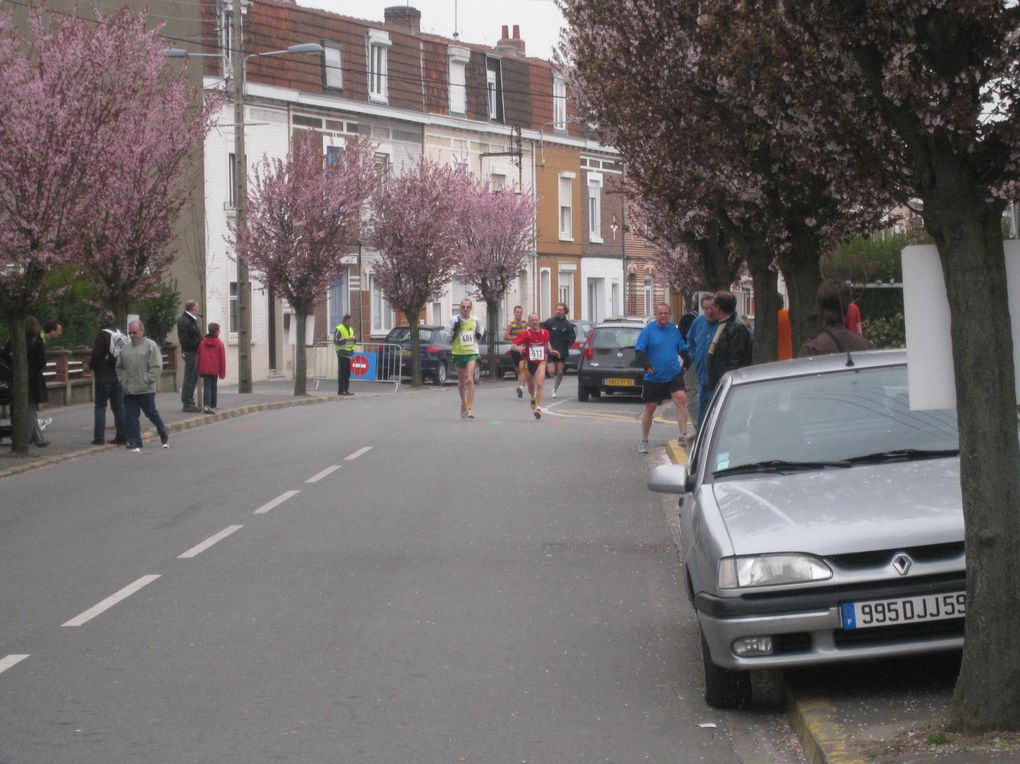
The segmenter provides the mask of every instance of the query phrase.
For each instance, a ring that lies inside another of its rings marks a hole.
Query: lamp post
[[[323,53],[323,47],[317,43],[300,43],[281,50],[254,53],[243,55],[242,13],[232,13],[232,37],[235,47],[235,55],[242,55],[240,67],[234,67],[234,191],[235,223],[238,230],[242,227],[246,210],[247,180],[247,163],[245,159],[245,120],[244,105],[246,86],[246,69],[249,58],[294,54]],[[251,290],[249,270],[246,263],[239,256],[237,260],[238,348],[238,393],[252,393],[251,338]],[[198,54],[176,48],[167,49],[163,54],[173,57],[212,55],[219,54]]]

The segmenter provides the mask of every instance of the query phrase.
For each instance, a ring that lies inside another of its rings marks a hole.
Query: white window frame
[[[231,281],[228,285],[228,309],[227,311],[228,319],[227,323],[228,335],[236,337],[238,330],[240,318],[239,315],[239,287],[237,281]]]
[[[654,278],[650,275],[645,277],[643,286],[644,306],[645,316],[651,316],[653,311],[652,304],[654,297]]]
[[[567,120],[567,87],[565,79],[558,77],[554,77],[553,84],[553,111],[554,129],[561,131],[566,130]]]
[[[576,176],[574,172],[566,172],[558,174],[558,217],[559,241],[573,241],[573,209],[572,205],[573,189],[573,182]]]
[[[395,326],[395,312],[379,287],[375,275],[369,275],[369,282],[371,301],[371,334],[386,334]]]
[[[323,47],[322,63],[323,67],[323,83],[325,88],[332,90],[339,91],[343,90],[343,76],[341,48],[339,42],[331,40],[323,39],[321,43]]]
[[[603,243],[601,224],[603,179],[600,173],[589,173],[587,178],[588,182],[588,196],[589,240],[594,243]]]
[[[450,47],[447,52],[448,62],[449,104],[449,110],[451,114],[466,115],[467,109],[466,78],[466,69],[470,55],[468,49],[456,47]]]
[[[497,80],[495,70],[486,67],[486,96],[489,120],[495,120],[498,116],[497,96],[499,95],[497,91]]]
[[[561,269],[558,274],[557,294],[558,296],[557,303],[563,303],[567,305],[568,309],[573,309],[574,299],[574,278],[576,269],[566,270]]]
[[[389,34],[385,31],[370,29],[367,34],[368,40],[367,50],[368,56],[368,81],[369,101],[388,103],[388,50],[391,45]]]

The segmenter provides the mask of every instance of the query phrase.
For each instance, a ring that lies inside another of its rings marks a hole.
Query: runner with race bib
[[[555,360],[559,358],[559,352],[551,348],[550,341],[550,334],[548,330],[541,327],[538,313],[532,313],[529,317],[529,327],[518,334],[513,343],[520,347],[527,366],[528,374],[528,386],[535,419],[540,421],[542,413],[541,406],[544,394],[544,385],[546,370],[546,365],[550,358]]]
[[[474,419],[473,406],[475,392],[474,373],[479,354],[478,342],[480,335],[478,321],[471,315],[472,301],[465,296],[460,303],[458,315],[450,319],[444,331],[452,343],[451,353],[458,377],[458,389],[461,401],[460,415],[462,419]]]

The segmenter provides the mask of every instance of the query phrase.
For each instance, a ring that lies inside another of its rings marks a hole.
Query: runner
[[[638,362],[645,370],[642,392],[642,400],[645,406],[641,421],[642,427],[642,436],[639,446],[639,453],[648,453],[650,429],[657,406],[668,398],[672,399],[677,411],[680,444],[686,446],[686,430],[687,422],[686,399],[683,372],[680,361],[681,355],[688,362],[687,348],[677,326],[671,322],[671,309],[667,303],[659,303],[655,309],[655,320],[648,323],[641,332],[636,343],[636,351]]]
[[[542,414],[541,408],[544,392],[544,384],[546,373],[546,363],[549,358],[559,358],[559,352],[551,348],[549,331],[541,326],[538,313],[532,313],[529,317],[529,328],[519,333],[514,343],[522,348],[522,352],[525,356],[528,375],[528,386],[535,419],[540,421]]]
[[[503,340],[513,343],[518,335],[527,328],[528,324],[523,319],[523,307],[518,305],[513,308],[513,320],[508,323]],[[513,347],[509,350],[517,378],[516,394],[519,399],[523,397],[522,383],[527,373],[522,353]]]
[[[460,303],[458,315],[451,318],[446,327],[446,334],[451,340],[452,348],[451,352],[458,377],[458,387],[461,403],[460,415],[462,419],[474,419],[473,406],[475,392],[474,373],[479,354],[478,342],[481,336],[477,321],[471,313],[472,301],[465,296]]]
[[[570,346],[575,340],[576,330],[572,322],[567,319],[568,307],[565,303],[561,302],[556,305],[555,315],[544,322],[540,325],[549,331],[550,335],[551,346],[558,351],[557,356],[549,359],[549,374],[555,378],[552,395],[553,399],[558,397],[558,389],[562,382],[565,371]]]

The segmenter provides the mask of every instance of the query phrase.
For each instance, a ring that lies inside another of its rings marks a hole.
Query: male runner
[[[642,392],[642,400],[645,406],[641,421],[642,435],[638,453],[648,453],[648,442],[650,430],[656,408],[664,399],[671,398],[676,407],[680,442],[686,446],[686,427],[687,423],[686,396],[680,356],[687,362],[687,348],[678,328],[671,320],[671,309],[667,303],[659,303],[655,309],[655,320],[648,323],[641,332],[636,343],[636,353],[638,362],[645,370]]]
[[[529,317],[529,328],[522,331],[514,340],[514,344],[520,346],[525,359],[528,375],[528,386],[535,419],[540,421],[542,414],[541,406],[544,394],[544,384],[546,373],[546,363],[549,358],[558,358],[560,352],[551,348],[549,331],[541,326],[538,313],[532,313]]]
[[[568,312],[568,307],[565,303],[561,302],[556,305],[555,315],[544,322],[540,325],[549,331],[551,345],[558,353],[557,357],[549,359],[549,374],[555,377],[552,395],[553,399],[558,397],[558,389],[562,382],[566,367],[566,363],[569,353],[569,349],[576,337],[576,330],[573,323],[567,318]]]
[[[518,305],[513,308],[513,319],[508,324],[502,340],[513,343],[518,335],[527,328],[528,324],[523,319],[523,307]],[[521,351],[512,346],[510,353],[517,378],[516,394],[519,399],[523,397],[522,383],[527,372]]]
[[[478,322],[471,313],[473,302],[465,296],[460,303],[458,315],[451,318],[446,327],[446,334],[451,340],[451,353],[458,377],[458,388],[461,402],[460,415],[462,419],[474,419],[473,406],[475,392],[474,377],[475,366],[479,356],[478,341],[480,337]]]

